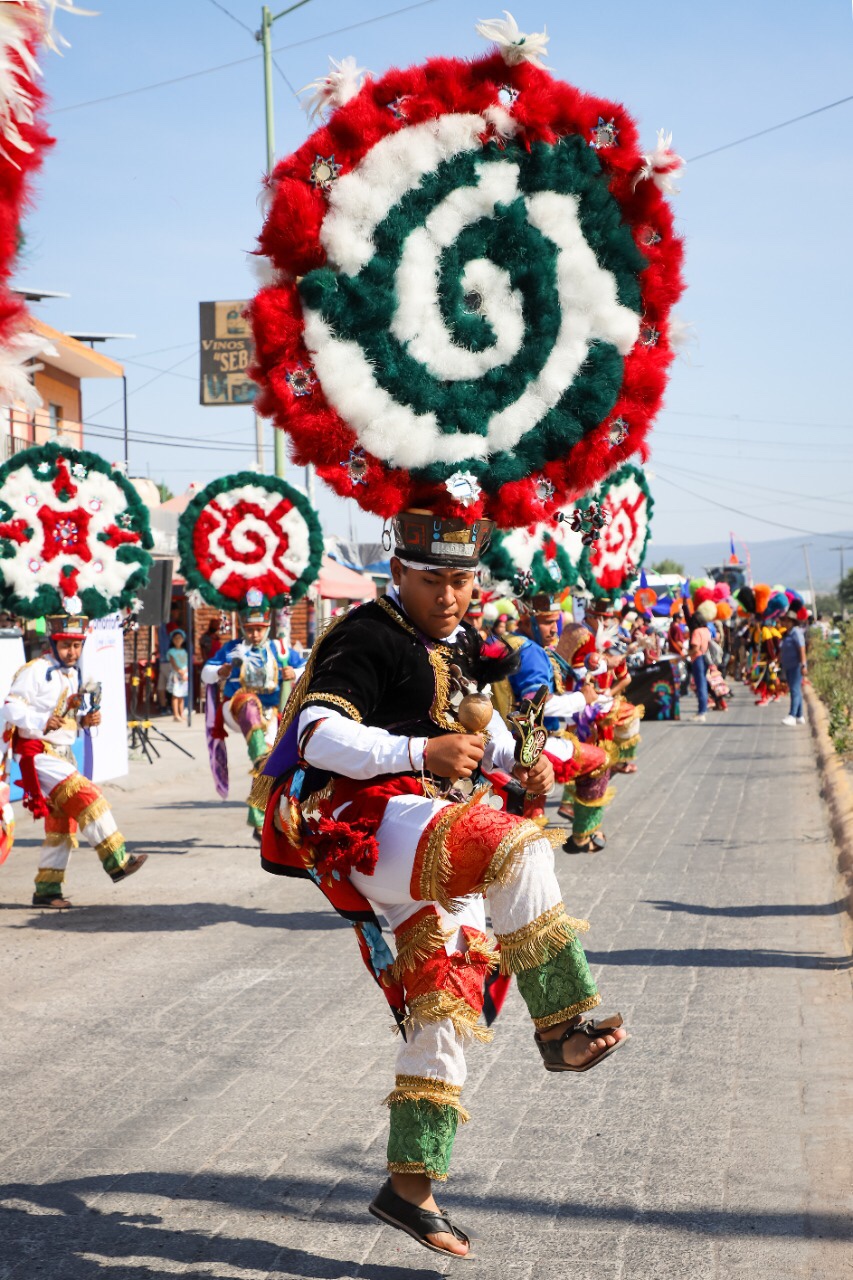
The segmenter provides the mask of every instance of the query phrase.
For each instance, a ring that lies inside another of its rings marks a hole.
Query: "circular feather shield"
[[[295,602],[304,595],[319,573],[323,551],[322,531],[318,515],[301,493],[279,478],[243,472],[214,481],[197,494],[179,519],[178,534],[181,572],[190,586],[198,590],[208,605],[232,611],[242,605],[250,588],[261,591],[275,609]]]
[[[602,530],[598,540],[584,549],[580,567],[583,580],[594,597],[598,598],[624,591],[637,576],[644,561],[649,538],[654,504],[643,470],[627,463],[602,485],[598,500],[610,514],[611,520]]]
[[[273,174],[259,251],[270,259],[276,278],[252,302],[260,409],[290,434],[297,463],[313,463],[330,486],[386,518],[409,505],[447,515],[488,516],[507,528],[536,523],[601,480],[642,445],[662,395],[671,358],[669,310],[681,291],[681,243],[674,234],[670,211],[656,182],[644,180],[635,126],[622,107],[584,94],[530,64],[511,66],[495,55],[477,61],[439,60],[368,83]]]
[[[130,483],[105,460],[94,454],[51,443],[25,450],[0,467],[0,600],[5,608],[27,618],[68,611],[96,618],[132,606],[137,593],[147,584],[152,559],[147,550],[153,546],[147,509]]]
[[[557,596],[576,584],[579,577],[579,565],[583,548],[580,535],[571,530],[567,522],[541,522],[530,528],[519,528],[496,535],[483,557],[483,562],[488,568],[495,583],[505,584],[511,593],[527,596],[542,594]]]

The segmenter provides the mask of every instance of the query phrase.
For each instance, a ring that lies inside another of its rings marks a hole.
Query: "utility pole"
[[[814,589],[808,554],[808,548],[812,543],[801,544],[804,556],[807,577],[811,599],[811,608],[813,616],[817,618],[816,601],[816,597]]]
[[[851,549],[848,543],[847,545],[841,545],[835,548],[831,548],[831,550],[837,550],[840,555],[839,601],[843,620],[847,622],[848,611],[842,597],[842,589],[845,577],[844,553],[846,549]]]
[[[255,410],[254,414],[255,428],[256,458],[259,474],[263,474],[265,470],[263,427],[263,421]]]
[[[311,0],[299,0],[276,14],[272,13],[268,6],[264,5],[261,11],[261,25],[254,38],[261,44],[263,53],[264,89],[265,122],[266,130],[266,164],[267,176],[271,175],[274,164],[275,141],[274,136],[274,106],[272,73],[273,69],[272,48],[272,27],[280,19],[307,4]],[[274,441],[274,468],[276,476],[285,477],[286,458],[284,437],[282,431],[277,428],[273,431]]]

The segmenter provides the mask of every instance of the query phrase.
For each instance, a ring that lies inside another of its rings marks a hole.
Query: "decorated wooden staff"
[[[131,484],[99,456],[55,442],[20,453],[0,468],[0,606],[26,619],[46,615],[50,652],[23,667],[14,678],[4,709],[8,739],[20,767],[25,809],[46,822],[33,903],[59,909],[71,905],[64,892],[65,871],[79,831],[96,850],[110,878],[118,882],[141,867],[148,855],[129,855],[107,801],[96,786],[78,772],[71,749],[79,731],[96,729],[101,717],[99,687],[81,686],[78,664],[90,619],[122,611],[129,619],[141,603],[137,594],[149,579],[152,541],[147,510]]]
[[[521,33],[510,17],[478,28],[497,48],[481,60],[440,59],[364,81],[349,59],[313,86],[322,126],[271,173],[260,251],[270,261],[271,281],[252,302],[260,410],[290,435],[295,463],[312,464],[329,486],[385,519],[393,585],[385,597],[355,609],[320,639],[284,713],[278,741],[252,795],[266,810],[261,862],[273,874],[310,876],[355,929],[362,955],[404,1030],[390,1106],[389,1179],[369,1207],[374,1215],[439,1252],[466,1253],[469,1241],[433,1203],[429,1179],[446,1177],[461,1106],[465,1037],[488,1035],[479,1023],[486,974],[495,961],[485,930],[485,897],[498,938],[503,976],[514,974],[534,1023],[537,1049],[549,1071],[586,1071],[623,1043],[619,1016],[598,1027],[582,1018],[600,1000],[554,874],[552,848],[536,824],[492,806],[478,789],[461,802],[448,793],[451,781],[504,770],[537,794],[549,791],[554,774],[544,754],[529,768],[517,762],[515,739],[496,713],[482,732],[487,705],[452,675],[455,666],[479,694],[514,666],[515,654],[493,658],[465,616],[478,564],[494,532],[547,523],[643,445],[663,392],[672,352],[670,309],[680,292],[681,248],[664,195],[679,162],[662,139],[652,153],[640,152],[635,125],[621,105],[585,95],[544,71],[547,35]],[[396,960],[381,933],[380,916],[395,932]],[[524,749],[535,754],[539,733],[532,725]]]
[[[205,722],[211,771],[218,794],[226,799],[229,789],[226,726],[245,738],[254,778],[263,767],[278,729],[282,687],[302,664],[302,659],[270,634],[272,611],[298,602],[316,579],[323,556],[322,530],[316,513],[303,494],[279,478],[244,472],[218,479],[199,492],[181,515],[177,529],[182,571],[195,601],[238,613],[241,638],[228,641],[205,663],[200,677],[207,688]],[[249,804],[247,822],[258,840],[263,818],[260,809]]]

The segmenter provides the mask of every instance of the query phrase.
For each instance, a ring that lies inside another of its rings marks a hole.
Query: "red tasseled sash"
[[[35,757],[45,752],[42,740],[23,738],[16,731],[13,742],[13,751],[20,764],[21,776],[21,786],[23,793],[23,806],[33,814],[35,820],[46,817],[48,813],[48,806],[40,786],[35,765]]]

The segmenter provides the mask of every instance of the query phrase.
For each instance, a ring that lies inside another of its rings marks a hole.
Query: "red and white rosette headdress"
[[[25,617],[65,614],[98,618],[122,609],[134,610],[140,605],[136,595],[147,583],[152,559],[149,553],[152,543],[148,511],[129,481],[98,455],[53,443],[21,451],[0,468],[0,603],[12,612]]]
[[[296,463],[312,463],[331,487],[386,518],[405,508],[426,508],[440,516],[493,519],[503,528],[539,523],[602,480],[633,452],[641,451],[662,396],[671,359],[670,310],[681,291],[681,248],[659,175],[672,173],[677,157],[642,153],[634,123],[621,105],[586,95],[543,70],[546,36],[523,36],[511,20],[480,27],[500,48],[479,60],[438,59],[358,85],[356,68],[341,64],[317,86],[316,102],[333,109],[324,124],[270,176],[268,214],[259,242],[275,273],[252,304],[261,410],[291,435]]]
[[[636,578],[644,562],[650,536],[652,512],[654,504],[645,475],[639,467],[627,463],[605,482],[596,496],[596,500],[609,518],[599,534],[598,538],[585,548],[581,562],[581,574],[587,587],[595,597],[611,596],[625,590]]]
[[[280,478],[245,472],[221,478],[198,492],[179,519],[178,534],[181,572],[191,589],[197,591],[204,601],[220,609],[237,610],[243,606],[249,591],[260,592],[274,609],[294,603],[303,596],[319,574],[323,552],[323,536],[318,515],[304,495]]]

